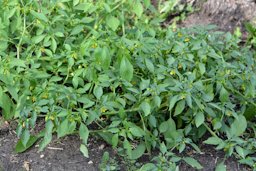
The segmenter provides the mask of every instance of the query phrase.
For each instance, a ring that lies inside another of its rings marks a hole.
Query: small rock
[[[23,168],[27,171],[31,170],[30,169],[30,163],[28,161],[24,161],[23,166]]]
[[[88,164],[93,164],[93,162],[91,161],[89,161]]]
[[[41,156],[40,154],[40,158],[43,158],[44,157],[43,153]]]
[[[100,150],[104,149],[105,145],[103,144],[102,143],[99,147],[99,151]]]

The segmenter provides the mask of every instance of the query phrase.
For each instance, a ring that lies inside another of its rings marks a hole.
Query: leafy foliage
[[[82,142],[80,150],[88,158],[87,140],[90,135],[97,134],[114,147],[122,147],[125,154],[131,159],[136,159],[156,148],[162,149],[163,142],[166,149],[184,151],[186,145],[190,145],[197,151],[199,150],[195,143],[208,131],[212,136],[204,143],[217,145],[217,149],[224,149],[228,155],[236,154],[240,156],[241,162],[252,166],[256,159],[249,156],[255,152],[255,110],[250,109],[256,107],[255,100],[256,75],[255,68],[255,51],[247,47],[241,47],[239,37],[228,33],[214,32],[209,29],[195,28],[185,29],[161,28],[162,14],[151,5],[149,0],[136,0],[96,1],[90,0],[22,1],[13,0],[9,1],[0,1],[1,8],[0,13],[0,108],[5,119],[18,118],[19,122],[17,129],[17,133],[21,140],[16,148],[19,153],[33,144],[38,138],[43,137],[39,147],[42,151],[51,141],[53,132],[60,137],[79,132]],[[40,136],[31,136],[30,130],[34,128],[39,117],[43,117],[45,121],[45,129],[41,131]],[[179,158],[197,169],[201,168],[200,164],[192,158]],[[149,164],[143,167],[154,167]]]

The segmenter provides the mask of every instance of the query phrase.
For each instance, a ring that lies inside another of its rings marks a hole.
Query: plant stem
[[[203,123],[203,124],[208,131],[209,131],[212,136],[217,137],[218,137],[215,132],[212,131],[209,126],[205,123]]]
[[[248,101],[248,100],[243,94],[236,90],[233,90],[223,85],[227,90],[231,91],[231,92],[236,94],[243,98],[243,99],[255,107],[256,107],[256,104],[250,101]]]
[[[114,115],[119,113],[121,111],[111,111],[113,112],[107,112],[101,114],[103,115]],[[135,112],[139,110],[139,108],[133,108],[135,109],[124,110],[124,112]]]
[[[17,50],[17,59],[21,58],[20,57],[20,48],[24,34],[25,34],[26,26],[26,13],[24,10],[23,24],[23,29],[21,37],[18,44],[16,48]],[[21,3],[23,6],[24,8],[24,4],[22,0],[21,1]]]

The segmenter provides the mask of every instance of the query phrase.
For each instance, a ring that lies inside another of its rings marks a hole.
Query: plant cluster
[[[229,33],[215,32],[210,29],[202,28],[177,29],[171,27],[161,28],[162,14],[152,6],[149,0],[97,0],[56,0],[52,1],[10,0],[2,0],[0,4],[0,103],[1,113],[5,119],[18,118],[17,135],[21,138],[16,147],[16,152],[23,152],[41,138],[39,149],[43,150],[51,141],[54,133],[60,138],[66,135],[77,133],[81,137],[82,143],[79,150],[88,158],[87,140],[90,135],[97,135],[101,137],[114,148],[121,147],[120,153],[127,155],[129,159],[137,159],[145,153],[158,148],[162,150],[163,156],[173,150],[183,151],[188,146],[192,146],[196,151],[201,152],[195,142],[202,139],[207,132],[211,135],[204,143],[216,145],[218,150],[224,149],[229,156],[233,154],[239,157],[242,163],[255,167],[256,158],[251,156],[256,150],[255,138],[256,132],[255,124],[256,94],[255,90],[256,84],[255,51],[249,47],[240,45],[240,37]],[[35,135],[30,134],[36,126],[39,117],[45,119],[45,128]],[[192,158],[177,158],[183,160],[192,166],[199,169],[201,165]]]

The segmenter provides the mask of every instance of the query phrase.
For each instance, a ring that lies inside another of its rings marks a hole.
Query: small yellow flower
[[[33,95],[32,100],[33,103],[34,101],[35,103],[36,99]]]
[[[97,44],[95,42],[92,46],[92,48],[97,48]]]
[[[170,73],[170,75],[175,75],[176,74],[175,70],[172,70]]]
[[[72,58],[77,59],[77,53],[73,53],[72,56]]]
[[[185,42],[189,42],[191,40],[189,38],[185,38]]]
[[[100,109],[101,113],[104,113],[108,110],[104,107],[103,107]]]
[[[181,64],[179,64],[178,67],[178,69],[182,69],[183,68]]]
[[[242,85],[241,88],[244,92],[246,88],[245,89],[245,85]]]
[[[42,98],[45,99],[49,98],[48,97],[48,94],[46,93],[47,94],[43,94]]]
[[[181,38],[183,36],[179,31],[178,36],[179,37]]]
[[[185,99],[186,97],[186,95],[181,95],[181,99]]]
[[[52,116],[49,117],[50,120],[54,120],[55,118]]]
[[[232,112],[231,111],[227,111],[226,114],[227,116],[231,116],[232,114]]]

